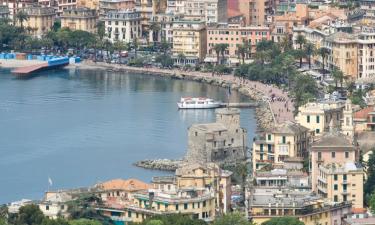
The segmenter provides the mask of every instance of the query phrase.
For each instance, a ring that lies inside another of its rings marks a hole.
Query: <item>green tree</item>
[[[152,220],[148,221],[146,225],[164,225],[163,221],[159,220]]]
[[[87,219],[77,219],[79,220],[75,220],[69,221],[69,225],[101,225],[103,224],[99,222],[99,221]]]
[[[220,44],[220,48],[221,46],[220,51],[220,52],[222,56],[222,62],[224,62],[225,58],[225,52],[228,50],[229,44]]]
[[[297,219],[299,218],[289,217],[276,217],[262,223],[261,225],[303,225],[305,224]]]
[[[178,54],[177,58],[179,63],[182,64],[180,63],[185,62],[186,58],[185,54],[181,52],[181,53]]]
[[[15,18],[17,22],[18,20],[18,22],[20,25],[21,30],[24,31],[24,22],[28,20],[29,20],[29,16],[25,11],[21,10],[16,14]]]
[[[41,211],[37,205],[31,204],[29,205],[28,205],[20,207],[19,212],[16,217],[14,223],[14,224],[19,225],[40,225],[45,218],[42,211]]]
[[[300,65],[300,69],[302,66],[302,60],[305,54],[304,54],[305,52],[303,51],[303,47],[306,42],[306,39],[304,35],[299,34],[296,39],[296,44],[300,45],[299,46],[299,51],[297,52],[301,52],[299,54]]]
[[[246,45],[238,45],[237,48],[237,52],[239,56],[239,58],[240,56],[242,60],[242,64],[246,63],[245,62],[245,56],[247,52],[247,50],[245,46]]]
[[[240,213],[230,213],[220,217],[214,221],[213,225],[251,225],[254,224],[250,222],[246,219],[245,215],[241,215]]]
[[[215,51],[217,59],[217,65],[221,64],[220,63],[220,56],[221,48],[221,44],[216,44],[213,46],[213,50]]]
[[[364,184],[363,190],[364,192],[364,196],[365,204],[369,206],[375,206],[375,205],[369,205],[369,201],[370,197],[373,193],[375,189],[375,148],[373,148],[368,160],[365,165],[366,167],[366,172],[367,178]],[[371,199],[373,197],[372,195]]]
[[[190,216],[179,214],[174,214],[172,215],[165,215],[155,216],[146,220],[141,223],[129,223],[129,225],[208,225],[203,220],[195,219],[190,218]]]
[[[308,102],[308,100],[316,98],[318,93],[318,89],[315,79],[308,75],[297,74],[293,79],[291,87],[293,95],[294,95],[296,104],[297,107],[302,105]]]
[[[330,52],[328,48],[322,47],[320,48],[319,48],[317,53],[319,54],[322,59],[322,66],[323,76],[325,73],[325,61],[327,57]]]
[[[315,45],[313,43],[309,42],[307,42],[304,46],[305,55],[307,56],[309,67],[310,70],[311,68],[311,57],[314,56],[315,52],[316,52]]]
[[[336,90],[338,87],[338,83],[340,83],[340,87],[342,88],[344,79],[345,77],[343,73],[339,68],[335,67],[332,72],[332,76],[335,82],[335,86]]]

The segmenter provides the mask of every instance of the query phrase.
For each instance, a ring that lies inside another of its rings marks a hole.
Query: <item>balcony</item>
[[[318,179],[320,181],[323,183],[327,184],[327,180],[324,178],[319,176]]]
[[[323,193],[327,194],[327,189],[323,187],[318,185],[318,187],[317,187],[319,191],[323,192]]]

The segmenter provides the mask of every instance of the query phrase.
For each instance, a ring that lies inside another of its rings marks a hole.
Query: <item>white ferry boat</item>
[[[208,109],[217,108],[221,106],[221,103],[208,98],[198,97],[200,98],[183,97],[177,104],[179,109]]]

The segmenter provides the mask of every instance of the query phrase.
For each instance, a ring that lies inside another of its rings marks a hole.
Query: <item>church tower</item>
[[[354,136],[354,130],[353,113],[352,104],[351,100],[347,99],[345,103],[345,106],[343,112],[342,131],[343,134],[351,138],[351,140]]]

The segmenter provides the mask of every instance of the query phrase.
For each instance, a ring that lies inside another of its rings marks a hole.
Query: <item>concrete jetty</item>
[[[242,103],[221,103],[221,107],[234,108],[249,108],[256,107],[260,104],[256,102],[244,102]]]

